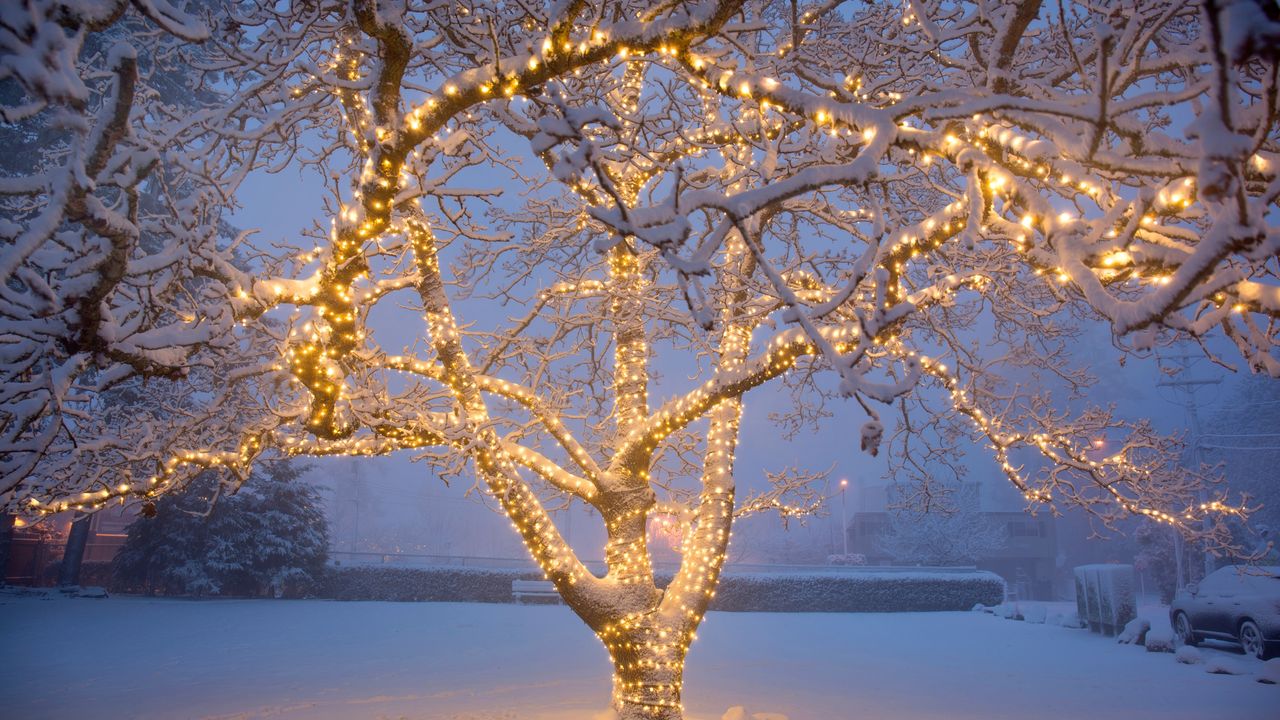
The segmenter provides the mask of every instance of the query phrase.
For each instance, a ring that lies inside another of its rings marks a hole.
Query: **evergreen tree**
[[[125,586],[163,594],[277,596],[305,594],[323,569],[328,547],[327,525],[316,488],[298,479],[306,467],[284,462],[263,463],[234,496],[218,498],[218,483],[214,477],[201,477],[182,492],[165,496],[129,526],[127,539],[114,567],[115,580]]]

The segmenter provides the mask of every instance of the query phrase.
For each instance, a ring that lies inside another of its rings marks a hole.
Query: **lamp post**
[[[846,503],[845,499],[848,483],[848,479],[841,479],[840,484],[842,516],[842,528],[843,548],[846,559],[849,554],[848,541],[848,530],[846,510]]]

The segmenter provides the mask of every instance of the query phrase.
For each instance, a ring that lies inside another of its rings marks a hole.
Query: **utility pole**
[[[1202,444],[1202,433],[1194,391],[1198,387],[1221,384],[1221,379],[1179,377],[1190,369],[1190,361],[1198,356],[1187,354],[1159,357],[1158,362],[1167,359],[1179,362],[1172,368],[1170,378],[1157,382],[1157,387],[1172,387],[1184,397],[1183,405],[1191,425],[1193,459],[1198,470],[1204,463],[1204,456]],[[1204,571],[1205,577],[1214,570],[1214,560],[1207,550],[1204,554]],[[1176,552],[1180,587],[1184,583],[1181,552]],[[1207,531],[1212,530],[1212,522],[1206,514],[1202,526]],[[1199,498],[1202,504],[1208,501],[1206,491],[1202,486],[1199,491]],[[1175,538],[1175,551],[1181,548],[1180,538]]]

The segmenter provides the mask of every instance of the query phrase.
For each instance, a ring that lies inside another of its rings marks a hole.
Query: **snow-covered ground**
[[[19,718],[79,719],[358,720],[589,720],[608,705],[609,679],[605,650],[567,608],[551,606],[361,602],[20,598],[0,596],[0,716]],[[1158,654],[1075,629],[1006,620],[980,613],[824,614],[710,613],[688,660],[686,699],[690,718],[717,720],[731,706],[744,705],[749,713],[784,713],[790,720],[1068,718],[1274,720],[1280,713],[1280,686],[1256,683],[1262,664],[1223,647],[1203,652],[1246,675],[1216,675]]]

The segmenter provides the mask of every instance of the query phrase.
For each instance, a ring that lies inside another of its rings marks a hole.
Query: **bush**
[[[1176,649],[1174,637],[1171,631],[1159,629],[1152,629],[1147,632],[1144,642],[1144,646],[1148,652],[1174,653]]]
[[[711,610],[755,612],[883,612],[965,610],[977,603],[998,603],[1004,595],[1004,581],[993,573],[975,572],[960,573],[840,573],[723,575],[711,605]],[[540,572],[506,569],[436,567],[430,568],[353,567],[329,568],[316,590],[318,596],[338,600],[423,601],[512,603],[511,582],[517,579],[542,579]],[[670,576],[657,578],[660,586],[670,582]]]
[[[995,574],[975,571],[964,573],[842,573],[723,575],[711,606],[711,610],[774,612],[896,612],[969,610],[975,603],[994,604],[1002,600],[1005,588],[1004,581]]]
[[[542,579],[541,572],[512,569],[436,567],[430,568],[354,567],[341,568],[329,567],[315,590],[319,597],[338,600],[413,601],[512,603],[512,581],[518,579]]]

